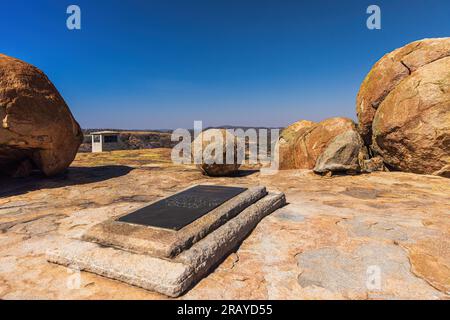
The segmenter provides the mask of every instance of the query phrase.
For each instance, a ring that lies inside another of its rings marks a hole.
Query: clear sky
[[[428,37],[450,36],[450,0],[371,1],[359,0],[272,1],[258,0],[70,0],[16,0],[12,1],[0,0],[0,52],[19,58],[35,65],[45,72],[63,95],[76,118],[84,128],[122,128],[135,129],[192,127],[194,120],[203,120],[205,126],[217,125],[284,126],[301,119],[319,120],[338,115],[355,118],[355,100],[359,85],[373,64],[386,53],[412,41]],[[382,30],[368,30],[366,26],[366,8],[372,4],[380,5],[382,12]],[[81,7],[81,30],[71,31],[66,28],[66,9],[72,3]]]

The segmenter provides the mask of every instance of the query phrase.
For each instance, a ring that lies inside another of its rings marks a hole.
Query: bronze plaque
[[[129,214],[118,219],[117,221],[160,228],[175,230],[179,230],[216,208],[232,198],[247,190],[247,188],[230,187],[222,186],[199,185],[163,199]]]

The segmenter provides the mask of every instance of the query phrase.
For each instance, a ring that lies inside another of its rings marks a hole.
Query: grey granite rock
[[[314,168],[314,172],[318,173],[335,172],[359,172],[361,168],[359,164],[359,155],[364,147],[363,141],[359,134],[356,130],[349,130],[335,137],[328,145],[324,152],[319,157]]]

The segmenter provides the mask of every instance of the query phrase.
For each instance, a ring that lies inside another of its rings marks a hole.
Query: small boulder
[[[224,176],[231,176],[237,174],[240,166],[237,159],[237,138],[230,132],[224,129],[209,129],[199,134],[193,142],[191,149],[194,160],[196,156],[195,151],[200,145],[202,148],[202,153],[196,154],[201,157],[201,163],[196,166],[206,175],[215,177]],[[230,148],[228,152],[232,152],[232,159],[231,163],[228,163],[227,158],[227,147]]]
[[[360,154],[367,154],[362,138],[356,130],[349,130],[338,135],[333,139],[330,142],[318,159],[313,170],[317,173],[323,174],[328,172],[357,173],[361,171],[361,167],[359,162]]]

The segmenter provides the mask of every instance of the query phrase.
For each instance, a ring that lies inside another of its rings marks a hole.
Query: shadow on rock
[[[0,198],[18,195],[32,191],[42,189],[57,188],[74,185],[80,185],[98,182],[122,176],[127,174],[134,169],[128,166],[116,165],[109,165],[107,166],[83,167],[71,167],[61,174],[51,177],[47,177],[37,171],[28,177],[24,178],[12,178],[4,176],[0,176]]]
[[[261,171],[259,170],[253,169],[241,170],[243,169],[239,170],[238,171],[238,172],[233,175],[230,176],[233,177],[244,177],[252,175],[257,173]]]

